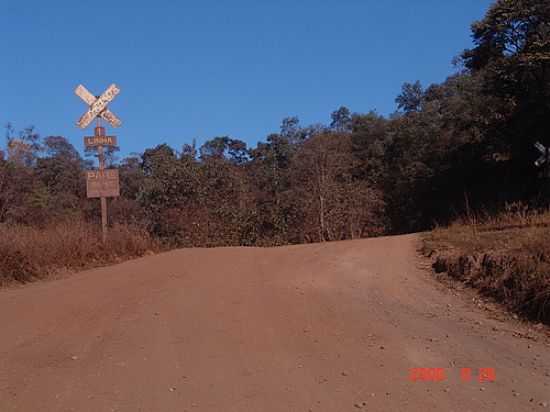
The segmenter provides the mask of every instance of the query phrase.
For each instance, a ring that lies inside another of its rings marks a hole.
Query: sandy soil
[[[0,291],[0,412],[9,411],[329,411],[505,411],[550,410],[550,348],[543,332],[535,336],[517,321],[502,320],[438,283],[416,255],[417,236],[405,236],[356,241],[269,249],[249,248],[198,249],[180,250],[78,274],[68,278]],[[412,368],[444,368],[445,380],[438,382],[410,381]],[[478,382],[478,368],[495,368],[495,382]],[[471,382],[461,381],[461,368],[472,368]]]

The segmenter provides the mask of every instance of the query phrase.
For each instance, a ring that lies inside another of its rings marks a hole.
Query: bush
[[[63,270],[71,270],[82,269],[123,260],[144,255],[148,251],[158,250],[159,246],[145,231],[136,227],[121,225],[115,225],[109,229],[108,242],[104,245],[101,241],[100,227],[79,220],[72,222],[60,222],[41,229],[20,225],[0,225],[0,285],[15,282],[27,282],[37,279],[46,277]]]

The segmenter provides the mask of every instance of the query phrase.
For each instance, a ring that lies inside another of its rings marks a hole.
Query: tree
[[[10,123],[6,127],[6,135],[8,160],[23,166],[32,166],[42,150],[42,146],[40,143],[40,135],[35,130],[33,126],[28,127],[16,134],[14,129]]]
[[[170,233],[169,225],[162,221],[162,214],[166,209],[177,206],[179,198],[185,192],[179,178],[178,168],[178,160],[175,151],[166,144],[161,144],[152,149],[148,149],[143,153],[141,166],[143,175],[143,186],[139,189],[138,200],[146,212],[147,218],[150,223],[150,230],[157,235],[162,237]]]
[[[51,158],[63,159],[70,161],[80,161],[81,158],[78,152],[73,145],[69,143],[67,139],[61,136],[49,136],[44,139],[43,144],[45,155]]]
[[[308,139],[296,154],[293,173],[293,193],[298,202],[299,212],[302,222],[297,228],[303,241],[324,241],[350,239],[380,232],[383,222],[375,217],[383,215],[383,208],[381,194],[365,182],[354,179],[353,174],[355,163],[351,148],[352,143],[350,134],[323,133]]]
[[[388,144],[388,120],[372,111],[364,115],[355,115],[352,120],[351,149],[355,162],[355,166],[353,172],[355,178],[369,182],[372,186],[381,187],[386,170],[385,169],[384,155]]]
[[[257,217],[257,227],[256,231],[266,243],[283,244],[288,241],[289,218],[294,214],[287,194],[291,187],[290,176],[290,170],[292,166],[292,157],[299,143],[292,144],[289,139],[294,139],[293,134],[285,133],[284,137],[281,133],[268,135],[266,143],[260,142],[255,149],[251,150],[251,160],[247,170],[250,175],[255,201],[255,213]]]
[[[423,88],[420,82],[416,81],[414,84],[408,83],[403,84],[401,93],[395,100],[398,106],[398,110],[402,110],[406,113],[417,112],[421,110],[423,99],[424,93]]]
[[[34,169],[35,183],[38,187],[34,189],[33,200],[34,209],[41,209],[41,213],[52,219],[58,219],[78,213],[81,206],[84,195],[85,182],[82,170],[84,163],[76,150],[63,136],[49,136],[43,140],[43,151],[44,155],[36,159],[36,164]]]
[[[217,137],[207,141],[200,148],[201,159],[213,158],[220,159],[226,159],[235,164],[243,164],[248,158],[249,153],[248,152],[246,143],[240,140],[231,138],[227,136]]]
[[[489,9],[483,19],[471,25],[475,48],[463,52],[462,57],[466,68],[471,72],[483,76],[484,93],[502,99],[503,103],[499,108],[499,120],[493,127],[501,131],[500,136],[510,146],[512,159],[517,162],[516,173],[532,174],[532,164],[534,153],[532,146],[536,139],[550,145],[550,137],[547,132],[550,128],[550,3],[545,0],[498,0]]]
[[[338,133],[343,133],[350,132],[352,127],[352,118],[350,110],[346,106],[341,106],[340,108],[332,113],[331,116],[332,121],[330,125],[331,129]]]
[[[194,138],[191,144],[184,144],[182,147],[181,158],[186,158],[190,160],[196,160],[198,152],[197,153],[196,145],[196,141]]]

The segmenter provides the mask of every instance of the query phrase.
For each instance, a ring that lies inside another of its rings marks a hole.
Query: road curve
[[[416,254],[417,236],[405,236],[277,248],[232,248],[179,250],[81,273],[66,278],[0,291],[0,411],[248,411],[252,412],[289,411],[521,411],[550,409],[550,347],[542,340],[530,340],[513,333],[523,326],[494,318],[435,282]],[[409,379],[413,368],[443,368],[444,379],[438,382]],[[478,382],[478,368],[494,368],[495,382]],[[461,368],[472,368],[471,381],[461,380]]]

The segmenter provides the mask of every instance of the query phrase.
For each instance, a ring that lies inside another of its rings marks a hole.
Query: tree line
[[[374,113],[354,113],[344,106],[332,112],[330,124],[303,126],[295,116],[283,120],[280,129],[252,148],[237,138],[226,136],[214,137],[198,148],[194,143],[175,148],[163,144],[117,161],[114,150],[108,153],[111,165],[119,168],[122,196],[109,202],[111,222],[138,225],[165,242],[178,246],[275,245],[349,239],[422,230],[446,223],[467,211],[496,211],[507,202],[522,200],[534,207],[548,206],[550,184],[543,170],[533,165],[539,154],[533,145],[537,141],[550,147],[550,2],[541,0],[498,0],[491,6],[482,20],[472,24],[473,47],[460,53],[455,60],[456,71],[445,82],[424,86],[418,82],[405,83],[396,99],[397,111],[388,117]],[[93,165],[62,136],[40,137],[32,127],[17,132],[7,126],[5,150],[0,151],[0,223],[38,226],[64,219],[99,220],[97,202],[86,199],[84,171]]]

